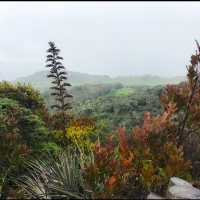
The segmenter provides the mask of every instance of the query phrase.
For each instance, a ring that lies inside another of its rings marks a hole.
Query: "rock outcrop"
[[[193,186],[192,184],[180,178],[176,177],[172,177],[170,180],[168,188],[166,193],[166,197],[162,197],[156,194],[152,193],[150,193],[147,197],[147,199],[166,199],[164,198],[171,199],[200,199],[200,190],[194,187]]]

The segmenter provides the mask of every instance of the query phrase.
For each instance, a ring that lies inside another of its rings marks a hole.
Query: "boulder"
[[[169,185],[166,196],[171,199],[200,199],[200,190],[192,186],[193,185],[184,180],[176,177],[172,177],[170,180]]]
[[[192,184],[180,178],[176,177],[171,177],[169,183],[169,187],[176,185],[179,186],[184,186],[193,187]]]

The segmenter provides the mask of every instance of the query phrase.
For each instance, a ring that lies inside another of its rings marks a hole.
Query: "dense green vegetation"
[[[116,89],[99,97],[91,99],[87,99],[82,101],[75,102],[73,109],[73,112],[77,115],[94,117],[98,122],[104,120],[108,125],[110,130],[114,129],[114,128],[123,126],[127,128],[130,128],[137,125],[141,124],[143,117],[144,112],[149,111],[155,115],[161,113],[161,107],[159,101],[159,97],[161,93],[162,87],[158,86],[153,88],[147,87],[125,87],[120,89]]]
[[[0,136],[1,140],[0,147],[1,154],[0,155],[1,161],[0,182],[1,188],[0,186],[1,191],[7,191],[8,188],[4,187],[10,180],[9,176],[16,176],[20,175],[23,171],[22,165],[24,160],[29,156],[41,156],[47,152],[54,150],[57,146],[55,142],[53,141],[46,123],[46,111],[44,101],[40,94],[29,85],[25,86],[20,84],[16,85],[6,82],[1,82],[0,85]]]
[[[123,126],[129,129],[137,125],[141,124],[143,117],[144,112],[148,111],[156,115],[160,113],[162,109],[159,100],[162,90],[163,86],[157,86],[153,87],[147,86],[124,86],[121,84],[98,84],[94,85],[90,85],[76,86],[72,88],[71,92],[74,96],[72,113],[76,116],[87,116],[96,119],[96,122],[102,124],[103,122],[109,132],[117,127]],[[49,91],[42,93],[45,100],[49,106],[53,104],[53,100],[50,95]]]

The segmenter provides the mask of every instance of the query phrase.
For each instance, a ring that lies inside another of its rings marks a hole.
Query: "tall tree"
[[[50,72],[47,76],[48,78],[52,78],[53,79],[51,83],[53,84],[53,86],[49,88],[54,91],[51,94],[51,96],[54,96],[56,101],[55,100],[56,103],[50,107],[53,109],[57,109],[55,110],[62,115],[60,115],[63,119],[63,123],[61,129],[65,130],[67,122],[66,115],[66,110],[71,109],[71,105],[67,99],[74,97],[72,95],[68,93],[67,88],[69,86],[71,86],[71,84],[67,82],[67,73],[61,61],[64,59],[60,56],[59,55],[60,51],[61,50],[56,47],[54,42],[49,42],[49,48],[47,51],[48,55],[47,53],[46,67],[50,68]]]

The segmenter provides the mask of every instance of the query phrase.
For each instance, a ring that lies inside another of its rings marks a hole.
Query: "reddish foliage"
[[[161,185],[165,185],[170,176],[177,175],[183,176],[189,172],[190,168],[190,162],[185,161],[183,157],[182,148],[177,148],[172,132],[173,128],[173,123],[171,120],[173,114],[176,110],[174,104],[169,104],[161,116],[153,117],[149,113],[145,113],[143,126],[133,129],[133,137],[128,140],[126,136],[124,128],[118,128],[119,144],[114,144],[111,136],[105,145],[102,145],[98,142],[95,147],[94,155],[95,161],[92,165],[91,163],[86,170],[86,178],[90,186],[94,188],[94,183],[98,182],[104,185],[104,192],[96,192],[96,197],[112,198],[119,197],[123,197],[121,196],[122,191],[134,185],[133,193],[140,189],[141,185],[145,186],[147,190],[149,188],[153,189],[157,188]],[[134,180],[131,186],[129,182],[131,176]],[[158,172],[161,168],[163,172]]]

